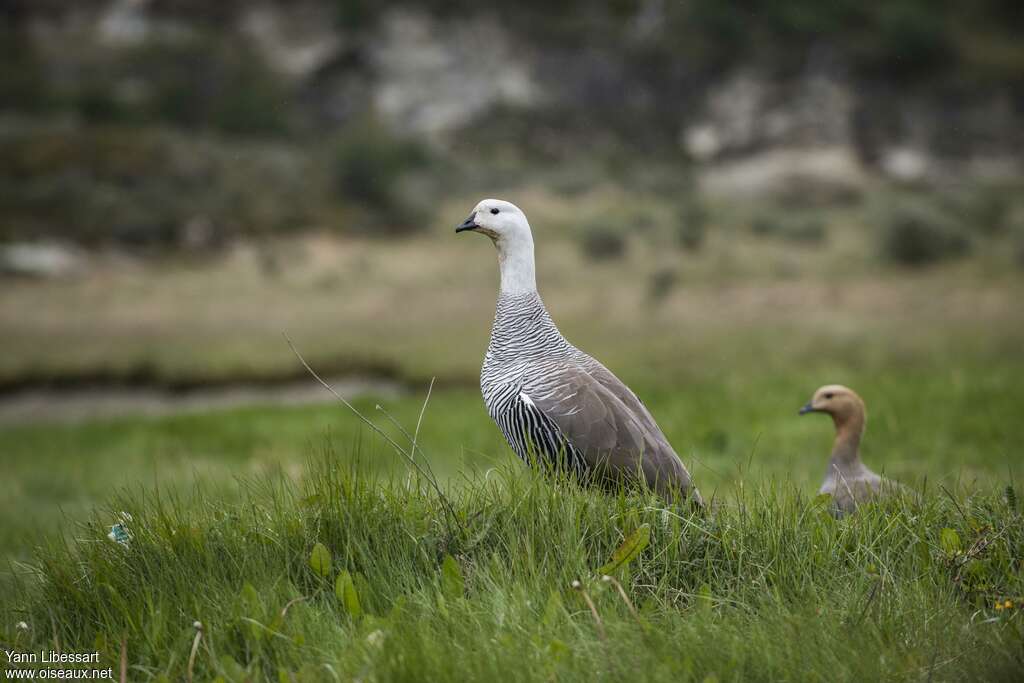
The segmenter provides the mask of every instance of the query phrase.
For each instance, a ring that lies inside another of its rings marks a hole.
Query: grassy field
[[[744,371],[751,355],[787,370],[826,359],[840,371],[870,362],[872,356],[901,354],[922,366],[921,355],[967,346],[1009,351],[1019,359],[1024,320],[1018,305],[1024,285],[1008,235],[980,239],[970,258],[908,271],[881,265],[871,212],[863,208],[817,210],[823,236],[809,243],[754,231],[753,225],[780,210],[740,204],[715,207],[702,248],[691,252],[679,246],[675,203],[603,187],[570,199],[524,188],[515,198],[528,210],[537,240],[538,281],[542,295],[564,333],[620,372],[661,384],[700,372]],[[421,234],[404,240],[339,239],[323,234],[294,239],[244,243],[206,259],[166,259],[140,263],[113,255],[97,254],[93,270],[80,278],[48,281],[10,280],[0,292],[0,325],[5,331],[0,359],[0,385],[78,378],[173,383],[205,382],[295,375],[298,366],[280,337],[286,330],[316,367],[337,372],[368,371],[424,383],[434,376],[444,382],[475,383],[494,308],[498,273],[493,247],[481,235],[454,235],[452,229],[479,198],[444,201]],[[595,224],[612,224],[623,234],[622,254],[597,262],[586,258],[579,239]]]
[[[1024,365],[1005,362],[987,367],[983,358],[959,358],[945,370],[901,366],[898,360],[857,372],[840,372],[812,363],[797,373],[747,366],[742,378],[713,376],[691,379],[682,390],[641,381],[635,385],[707,494],[732,494],[741,481],[788,480],[810,495],[825,469],[832,436],[830,420],[816,416],[796,417],[796,411],[823,378],[854,384],[869,402],[870,418],[863,456],[872,467],[917,487],[927,479],[932,485],[998,487],[1019,477],[1020,406],[1024,400]],[[288,407],[255,407],[162,417],[124,417],[63,424],[41,423],[0,427],[0,442],[8,484],[0,508],[0,550],[22,560],[35,541],[49,532],[69,528],[120,487],[131,485],[186,494],[197,484],[230,500],[237,491],[234,478],[280,472],[301,480],[307,458],[329,448],[342,463],[357,449],[377,472],[403,472],[408,465],[339,404]],[[433,393],[422,424],[420,444],[441,477],[482,472],[513,459],[475,389],[447,389]],[[384,402],[387,414],[406,425],[415,425],[423,397],[412,395]],[[355,403],[395,438],[402,436],[370,397]]]
[[[141,494],[118,497],[92,521],[79,527],[76,549],[50,542],[16,604],[5,608],[3,641],[21,652],[53,648],[100,652],[104,667],[126,665],[131,680],[503,680],[617,680],[642,673],[644,680],[1017,680],[1024,662],[1019,549],[1024,540],[1019,501],[988,493],[925,491],[925,496],[867,509],[851,520],[835,521],[824,503],[787,484],[744,488],[708,517],[693,516],[638,494],[601,495],[500,468],[489,477],[473,477],[443,500],[426,486],[375,478],[332,459],[311,469],[300,487],[283,478],[253,477],[236,505],[214,494],[190,505],[171,495]],[[104,539],[108,520],[128,511],[130,539],[123,546]]]
[[[1024,573],[1019,461],[1024,434],[1024,281],[996,242],[976,250],[968,260],[911,271],[881,266],[854,215],[830,213],[825,241],[793,244],[751,234],[743,207],[722,209],[700,252],[679,251],[666,229],[664,205],[645,206],[654,225],[627,236],[625,253],[610,261],[588,262],[571,226],[612,209],[617,198],[602,196],[593,207],[584,195],[569,210],[545,196],[534,196],[541,291],[562,331],[624,378],[647,403],[715,510],[698,517],[635,493],[599,494],[540,479],[518,465],[485,412],[475,384],[493,310],[496,276],[492,247],[481,239],[455,239],[447,225],[403,241],[337,240],[322,236],[242,246],[209,261],[138,263],[97,255],[102,266],[74,281],[13,281],[0,292],[0,381],[6,385],[107,379],[176,385],[295,376],[302,370],[282,339],[285,330],[319,369],[387,374],[408,387],[398,398],[361,397],[354,403],[399,442],[417,422],[430,377],[438,377],[418,439],[448,501],[340,404],[264,405],[173,415],[72,420],[55,413],[31,422],[0,424],[4,495],[0,499],[0,641],[7,649],[100,651],[107,666],[119,666],[123,638],[130,680],[201,680],[617,680],[641,672],[647,680],[1016,680],[1024,669]],[[908,485],[919,495],[836,522],[816,495],[833,434],[826,417],[795,415],[817,385],[847,383],[866,399],[870,418],[862,455],[869,466]],[[602,569],[626,540],[642,548],[622,567]],[[123,511],[131,514],[126,547],[106,539]],[[204,624],[191,666],[195,620]],[[462,202],[441,213],[463,216]]]
[[[1016,608],[995,611],[994,604],[1024,599],[1022,510],[1004,489],[1018,480],[1022,365],[962,351],[915,362],[883,354],[856,371],[836,372],[833,360],[813,361],[795,373],[748,363],[740,379],[696,373],[684,389],[639,380],[638,389],[685,458],[703,492],[720,504],[707,519],[634,495],[607,496],[541,480],[515,462],[472,389],[439,389],[427,407],[419,440],[453,509],[452,515],[405,461],[341,406],[257,407],[190,415],[12,426],[0,430],[7,479],[0,544],[13,563],[4,581],[2,642],[18,650],[99,650],[109,666],[119,667],[121,637],[126,638],[130,680],[184,680],[197,620],[204,628],[193,666],[198,680],[316,680],[617,679],[640,670],[647,679],[1014,680],[1024,665],[1024,620]],[[831,443],[828,419],[794,414],[823,374],[858,386],[872,409],[864,455],[869,465],[912,486],[922,496],[836,523],[814,495]],[[638,615],[598,572],[622,541],[645,523],[651,526],[651,543],[627,567],[613,572]],[[412,428],[423,398],[412,395],[387,402],[388,414]],[[350,572],[363,612],[354,614],[333,590],[340,571]],[[316,541],[328,547],[333,569],[323,578],[306,563]],[[400,433],[368,397],[355,404],[404,444]],[[125,510],[133,539],[123,548],[105,537]],[[599,616],[599,625],[572,580],[582,580]]]

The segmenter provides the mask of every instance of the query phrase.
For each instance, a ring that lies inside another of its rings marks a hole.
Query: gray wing
[[[697,503],[702,502],[685,467],[646,408],[622,382],[595,360],[585,367],[574,363],[565,365],[524,390],[539,410],[556,425],[564,438],[580,453],[590,468],[617,478],[642,476],[651,488],[667,497],[680,494],[692,496]]]

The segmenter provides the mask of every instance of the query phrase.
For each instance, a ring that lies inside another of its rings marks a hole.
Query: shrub
[[[679,279],[678,272],[669,266],[658,270],[651,274],[649,281],[648,295],[650,300],[656,303],[662,301],[668,296],[678,283]]]
[[[970,231],[988,235],[1004,234],[1010,222],[1013,206],[1013,190],[992,186],[976,188],[965,195],[953,197],[942,203],[959,216]]]
[[[127,127],[87,127],[68,131],[43,128],[0,140],[0,157],[6,162],[0,170],[0,237],[7,239],[53,237],[81,244],[100,245],[110,243],[149,247],[195,244],[198,231],[210,235],[206,242],[219,243],[237,233],[263,234],[305,226],[321,197],[309,188],[312,169],[303,155],[270,147],[226,145],[173,133]]]
[[[697,251],[703,245],[706,235],[706,228],[708,220],[708,213],[705,207],[698,203],[686,203],[679,210],[679,221],[677,229],[677,239],[679,244],[688,251]]]
[[[755,217],[751,224],[751,230],[756,235],[764,237],[774,237],[794,242],[807,243],[821,243],[827,236],[827,226],[823,220],[815,216],[792,216],[780,213],[765,213]]]
[[[889,261],[904,265],[918,266],[965,255],[970,249],[971,243],[962,224],[953,217],[928,204],[913,202],[902,202],[888,207],[881,217],[880,236],[882,256]]]
[[[759,237],[771,238],[807,244],[816,244],[824,241],[827,234],[827,227],[822,219],[816,216],[802,216],[774,211],[761,214],[755,217],[751,224],[751,231]]]
[[[152,40],[97,61],[79,75],[68,101],[82,118],[93,123],[127,122],[138,123],[163,122],[190,129],[209,129],[248,137],[279,136],[290,132],[294,106],[291,86],[268,66],[258,52],[246,42],[207,32],[198,32],[180,40]],[[122,87],[126,82],[133,85],[127,89]]]
[[[602,223],[596,223],[586,227],[583,231],[581,237],[581,246],[584,254],[593,261],[603,261],[620,259],[625,255],[627,244],[626,239],[618,229]]]
[[[1020,224],[1015,227],[1013,238],[1013,253],[1016,264],[1021,268],[1024,269],[1024,224]]]
[[[0,110],[9,110],[27,112],[43,110],[52,104],[51,97],[43,66],[37,57],[32,42],[25,33],[14,30],[0,22]]]
[[[760,214],[753,219],[751,223],[751,230],[755,235],[767,237],[768,236],[776,236],[782,233],[784,229],[783,223],[777,216],[770,214]]]
[[[412,172],[423,167],[429,159],[426,150],[420,143],[393,135],[380,125],[370,122],[351,125],[337,141],[334,151],[334,176],[336,192],[343,198],[353,201],[385,220],[391,226],[401,229],[411,226],[414,200],[406,190],[406,181]]]
[[[784,238],[791,241],[811,244],[815,244],[823,242],[827,235],[827,227],[824,221],[818,218],[807,218],[794,221],[787,226],[783,234]]]

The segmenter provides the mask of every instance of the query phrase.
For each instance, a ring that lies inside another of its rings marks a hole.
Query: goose
[[[568,342],[558,330],[539,295],[536,282],[533,235],[525,213],[512,203],[499,199],[482,199],[454,232],[474,232],[488,236],[496,247],[500,272],[500,285],[494,321],[480,376],[481,393],[487,410],[516,455],[527,463],[567,469],[587,483],[642,482],[666,500],[689,498],[695,506],[703,504],[686,468],[644,404],[606,367]]]
[[[816,390],[810,401],[799,410],[800,415],[811,413],[824,413],[832,416],[836,433],[827,471],[819,494],[831,494],[836,514],[842,516],[854,512],[861,503],[896,492],[900,487],[897,483],[879,476],[864,465],[860,458],[859,447],[865,430],[866,418],[866,406],[860,396],[850,388],[836,384],[822,386]]]

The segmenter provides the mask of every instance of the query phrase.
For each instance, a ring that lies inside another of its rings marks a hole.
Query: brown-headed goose
[[[799,410],[800,415],[815,412],[830,414],[834,422],[836,433],[827,472],[819,493],[832,495],[837,514],[844,515],[854,512],[859,504],[875,498],[896,492],[901,488],[899,484],[879,476],[866,467],[860,459],[859,448],[865,429],[866,411],[864,402],[853,390],[841,385],[826,385],[817,390],[810,401]]]

